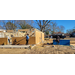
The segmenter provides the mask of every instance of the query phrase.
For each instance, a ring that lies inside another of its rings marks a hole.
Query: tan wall
[[[44,33],[42,33],[42,39],[44,42]]]
[[[8,43],[8,39],[6,38],[0,38],[0,45],[4,45],[3,44],[7,45]]]
[[[39,31],[35,31],[36,40],[36,44],[42,43],[44,40],[44,33]]]
[[[26,44],[26,37],[12,37],[12,44],[23,44],[21,45]],[[29,40],[29,44],[35,44],[36,42],[35,41],[35,37],[30,37]],[[15,41],[16,39],[16,43]]]

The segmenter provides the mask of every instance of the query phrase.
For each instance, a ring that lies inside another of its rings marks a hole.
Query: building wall
[[[36,30],[35,33],[36,40],[36,44],[42,43],[44,40],[44,33]]]
[[[43,42],[44,40],[44,33],[39,31],[35,31],[35,37],[29,37],[29,44],[38,44]],[[12,44],[26,44],[26,37],[12,37]]]
[[[6,38],[0,38],[0,45],[4,45],[3,44],[7,45],[8,43],[8,39]]]
[[[18,44],[23,44],[21,45],[26,44],[26,37],[12,37],[12,44],[15,44],[13,45]],[[29,40],[29,44],[35,44],[36,42],[35,41],[35,37],[30,37]]]
[[[44,33],[42,33],[42,41],[44,41]]]

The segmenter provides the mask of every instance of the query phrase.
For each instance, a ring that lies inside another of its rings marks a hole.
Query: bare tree
[[[63,25],[59,25],[61,26],[58,26],[58,32],[64,32],[65,28]]]
[[[33,26],[29,25],[30,21],[28,20],[29,21],[25,20],[16,20],[15,24],[16,23],[17,24],[17,28],[22,29],[29,29]]]
[[[0,25],[0,29],[3,29],[3,26]]]
[[[8,22],[10,22],[14,24],[13,27],[14,27],[14,25],[18,28],[16,29],[19,29],[23,22],[24,25],[24,20],[8,20]]]
[[[33,20],[25,20],[27,24],[31,25],[32,28],[34,25],[33,26],[34,22]]]
[[[33,22],[31,21],[28,22],[28,20],[0,20],[0,28],[3,29],[14,29],[14,25],[16,28],[17,29],[21,29],[19,28],[23,29],[27,28],[31,28],[31,25],[29,25],[30,22],[30,24]],[[27,24],[27,23],[28,23],[29,24]]]
[[[6,30],[16,30],[17,27],[16,26],[13,22],[7,22],[5,26]]]
[[[55,32],[64,32],[65,27],[63,25],[57,26],[57,23],[55,22],[51,22],[51,30],[53,35]]]
[[[1,25],[0,25],[2,29],[5,29],[6,21],[7,20],[0,20]]]
[[[66,30],[67,35],[68,34],[72,34],[70,33],[75,32],[75,27],[74,27],[71,29]]]
[[[15,20],[0,20],[0,22],[2,25],[3,29],[6,29],[6,23],[9,22],[14,23],[12,24],[16,25],[15,22]],[[14,27],[13,25],[12,28]]]
[[[70,29],[66,30],[67,35],[68,34],[71,34],[73,31],[73,29]]]
[[[3,29],[2,20],[0,20],[0,29]]]
[[[48,28],[46,28],[49,24],[51,21],[49,20],[36,20],[36,22],[38,26],[37,28],[41,31],[45,32],[44,31]]]
[[[58,29],[57,24],[56,22],[50,22],[52,23],[51,28],[52,33],[53,35],[56,31],[57,32]]]

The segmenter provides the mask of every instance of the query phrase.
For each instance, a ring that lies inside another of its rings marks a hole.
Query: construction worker
[[[60,37],[58,36],[57,35],[56,40],[59,44],[60,40]]]
[[[52,34],[51,36],[51,40],[53,38]]]
[[[26,45],[28,45],[29,39],[29,34],[27,34],[26,37]]]
[[[8,35],[8,41],[10,45],[10,37]]]

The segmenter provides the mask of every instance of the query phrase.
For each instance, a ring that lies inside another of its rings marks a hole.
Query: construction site
[[[59,39],[63,42],[59,42],[62,44],[60,45],[55,44],[55,38],[46,38],[45,40],[44,35],[44,33],[34,28],[31,29],[19,29],[18,31],[10,30],[5,30],[7,31],[3,30],[0,30],[0,54],[75,54],[75,38],[74,38],[67,37],[63,39]],[[26,45],[26,35],[29,34],[29,45]],[[8,35],[10,38],[10,44],[8,41]]]
[[[0,54],[75,54],[75,28],[67,30],[66,29],[64,30],[65,27],[64,27],[65,23],[72,23],[74,22],[67,21],[69,22],[65,21],[62,20],[61,23],[62,24],[64,23],[64,25],[57,25],[58,24],[53,21],[49,20],[34,20],[30,21],[24,20],[5,20],[0,22],[1,26],[0,31]],[[27,40],[27,35],[29,39]],[[61,21],[57,22],[60,23],[60,22]],[[56,37],[58,36],[59,38]],[[28,43],[26,42],[28,41]]]

